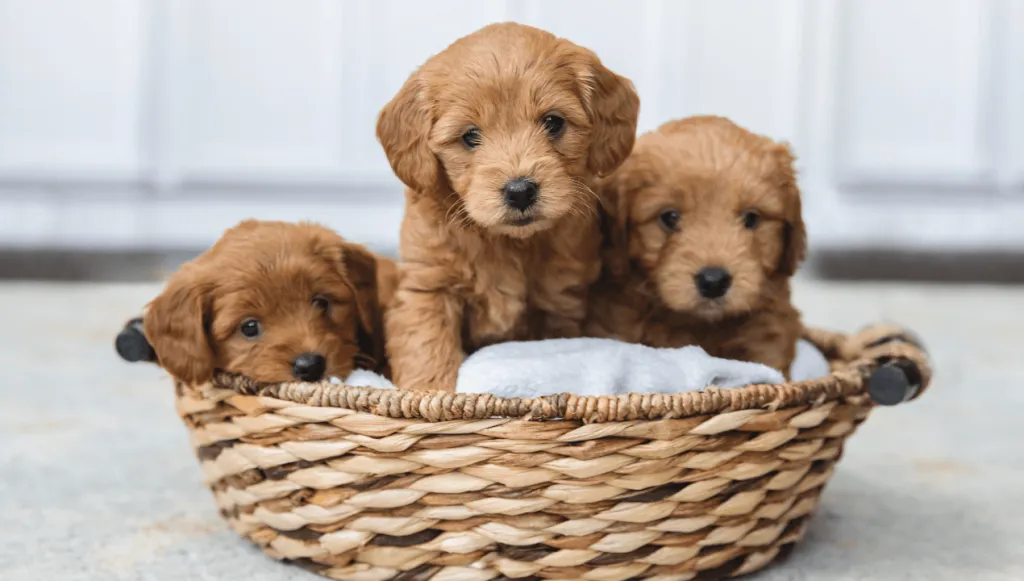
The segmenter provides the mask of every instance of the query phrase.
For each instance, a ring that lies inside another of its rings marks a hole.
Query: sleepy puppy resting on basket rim
[[[332,377],[347,378],[358,368],[386,375],[388,371],[384,348],[382,310],[393,290],[398,275],[394,263],[340,237],[337,233],[316,224],[248,220],[227,231],[213,247],[172,275],[164,291],[150,303],[143,322],[145,335],[155,351],[159,364],[175,378],[191,385],[209,381],[217,370],[241,374],[259,382],[320,381]]]
[[[635,139],[639,100],[630,82],[606,68],[594,53],[539,29],[512,23],[490,25],[459,40],[421,66],[380,113],[376,132],[395,174],[407,185],[405,213],[400,236],[401,271],[399,285],[386,317],[387,347],[396,383],[404,389],[453,391],[462,358],[487,345],[507,341],[580,336],[589,288],[600,273],[600,235],[597,198],[590,188],[591,179],[610,173],[627,157]]]

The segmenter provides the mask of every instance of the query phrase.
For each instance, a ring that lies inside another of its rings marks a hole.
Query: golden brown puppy
[[[592,294],[586,333],[664,348],[698,344],[712,355],[767,364],[788,375],[801,327],[799,312],[790,303],[790,279],[806,253],[806,238],[794,166],[794,158],[787,146],[750,132],[720,117],[694,117],[669,122],[639,138],[632,156],[600,188],[610,219],[607,225],[606,269]]]
[[[400,282],[386,320],[389,354],[396,384],[405,389],[454,390],[458,368],[466,354],[488,344],[511,340],[579,336],[586,311],[587,290],[600,273],[599,203],[589,184],[593,177],[611,172],[626,158],[634,142],[639,103],[631,82],[604,67],[594,53],[541,30],[513,23],[493,24],[459,40],[416,70],[378,118],[377,135],[396,174],[406,185],[406,212],[401,232]]]
[[[206,382],[218,370],[243,374],[259,382],[316,381],[332,376],[345,378],[356,366],[386,373],[383,332],[382,309],[394,287],[397,272],[393,263],[341,238],[333,231],[315,224],[248,220],[227,231],[214,246],[173,275],[163,293],[150,304],[144,319],[144,332],[156,351],[160,365],[176,378],[191,384]]]

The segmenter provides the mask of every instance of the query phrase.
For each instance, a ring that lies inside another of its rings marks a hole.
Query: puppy
[[[544,31],[512,23],[490,25],[459,40],[417,69],[379,115],[376,133],[395,173],[407,185],[405,214],[400,241],[402,262],[395,300],[387,316],[388,351],[397,386],[407,389],[452,391],[462,358],[480,347],[501,341],[580,336],[588,289],[600,273],[599,203],[589,184],[594,177],[612,172],[626,157],[634,144],[639,101],[631,82],[605,68],[594,53]]]
[[[345,377],[356,367],[386,372],[381,306],[393,291],[397,272],[393,263],[355,244],[349,243],[328,228],[308,223],[269,222],[249,220],[227,231],[213,247],[172,275],[164,292],[149,304],[143,328],[156,353],[159,364],[180,381],[195,385],[210,380],[217,369],[242,374],[260,382],[318,381],[330,376]]]
[[[763,363],[788,375],[801,329],[800,315],[790,302],[790,278],[806,254],[806,236],[794,166],[794,158],[787,146],[747,131],[724,118],[704,116],[672,121],[640,137],[631,156],[614,175],[602,184],[600,192],[607,211],[605,269],[593,292],[586,328],[587,334],[662,347],[698,345],[714,356]]]

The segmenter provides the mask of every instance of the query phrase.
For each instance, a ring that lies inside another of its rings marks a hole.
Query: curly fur
[[[292,361],[301,353],[314,352],[326,357],[326,376],[346,377],[356,366],[386,372],[382,312],[397,279],[396,266],[388,259],[376,256],[361,246],[349,243],[328,228],[308,223],[269,222],[250,220],[228,230],[212,248],[180,269],[170,279],[164,291],[149,304],[143,327],[157,354],[159,363],[173,376],[190,384],[208,381],[217,369],[242,374],[261,382],[294,381]],[[256,339],[241,335],[241,322],[257,318],[264,332]],[[326,312],[313,303],[314,296],[328,300]]]
[[[397,386],[409,389],[453,391],[458,368],[465,355],[487,344],[509,340],[579,336],[589,288],[600,272],[599,203],[591,187],[594,176],[610,173],[625,159],[634,144],[639,101],[631,83],[604,67],[594,53],[541,30],[505,22],[489,26],[459,40],[416,70],[379,116],[376,133],[396,174],[406,185],[406,212],[400,239],[402,263],[395,299],[386,319],[388,350]],[[504,200],[501,189],[510,178],[529,177],[540,187],[537,202],[526,211],[514,210]],[[554,112],[566,120],[564,133],[553,137],[545,131],[543,118]],[[461,138],[471,126],[480,129],[480,145],[468,148]]]
[[[606,225],[605,271],[592,293],[586,333],[665,348],[697,344],[714,356],[764,363],[788,375],[801,327],[799,314],[790,301],[790,279],[806,254],[806,237],[792,154],[787,146],[741,128],[724,117],[693,117],[669,122],[639,138],[629,159],[599,187],[608,218]],[[732,284],[725,295],[717,299],[703,298],[696,287],[695,275],[705,267],[721,267],[732,275]],[[676,210],[680,216],[677,228],[668,228],[659,221],[666,210]],[[753,211],[760,217],[752,230],[744,225],[744,214]]]

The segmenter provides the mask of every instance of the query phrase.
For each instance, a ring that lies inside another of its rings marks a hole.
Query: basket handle
[[[157,358],[155,351],[145,335],[143,328],[143,317],[135,317],[126,323],[115,339],[115,348],[119,356],[127,362],[156,362]]]
[[[897,360],[880,365],[871,375],[868,381],[868,392],[873,402],[883,406],[892,406],[912,400],[921,392],[921,373],[914,361],[904,360]]]
[[[888,326],[870,327],[848,338],[847,349],[860,351],[861,357],[874,364],[866,383],[868,393],[874,403],[883,406],[892,406],[910,401],[918,397],[927,387],[930,382],[931,370],[927,352],[917,337],[904,329]]]

